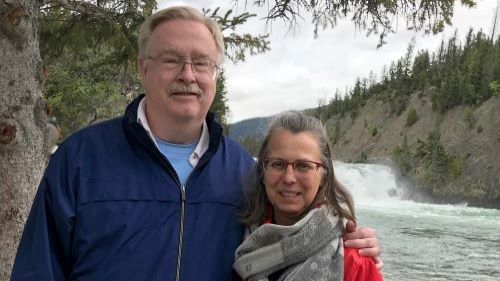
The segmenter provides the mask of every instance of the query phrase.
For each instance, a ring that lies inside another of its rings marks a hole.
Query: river
[[[335,162],[335,171],[339,179],[352,193],[356,204],[357,216],[360,225],[375,228],[383,250],[381,257],[385,263],[383,273],[386,281],[406,280],[425,281],[451,280],[460,281],[500,281],[500,210],[469,207],[465,204],[455,205],[442,205],[418,203],[398,199],[399,189],[395,174],[388,166],[369,164],[348,164]],[[389,194],[396,194],[393,198]]]

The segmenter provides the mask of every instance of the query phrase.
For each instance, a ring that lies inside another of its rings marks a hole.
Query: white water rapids
[[[383,250],[381,257],[385,264],[383,272],[386,281],[408,280],[425,281],[449,280],[464,281],[500,281],[500,210],[467,207],[466,204],[454,205],[442,205],[419,203],[402,200],[397,197],[402,193],[394,171],[387,166],[371,164],[348,164],[335,162],[335,171],[339,181],[351,191],[355,201],[359,225],[375,228]]]

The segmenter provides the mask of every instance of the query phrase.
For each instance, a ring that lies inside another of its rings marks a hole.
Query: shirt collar
[[[209,134],[208,127],[205,120],[204,120],[202,128],[202,133],[195,149],[189,158],[189,162],[191,166],[195,167],[204,153],[208,150],[209,144]],[[145,98],[143,98],[139,104],[137,116],[137,120],[145,129],[157,148],[158,148],[158,145],[148,123],[145,112]]]

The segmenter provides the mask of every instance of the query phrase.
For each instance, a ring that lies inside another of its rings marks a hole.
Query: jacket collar
[[[201,138],[195,150],[195,155],[190,156],[190,161],[193,166],[196,166],[196,162],[203,158],[207,158],[217,151],[220,142],[222,138],[222,128],[215,118],[215,114],[208,111],[204,124]],[[125,119],[125,123],[129,126],[142,128],[142,133],[136,136],[144,139],[146,135],[148,139],[148,143],[152,144],[157,147],[154,137],[150,129],[145,116],[143,103],[145,95],[141,94],[136,98],[127,106],[124,117]]]

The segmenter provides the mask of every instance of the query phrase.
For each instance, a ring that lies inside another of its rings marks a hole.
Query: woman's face
[[[305,210],[308,209],[315,198],[323,179],[324,173],[324,169],[321,164],[320,151],[317,138],[309,132],[304,132],[296,134],[286,130],[280,130],[269,140],[267,157],[264,161],[264,183],[267,195],[274,208],[274,218],[277,224],[286,225],[291,225],[298,221]]]

